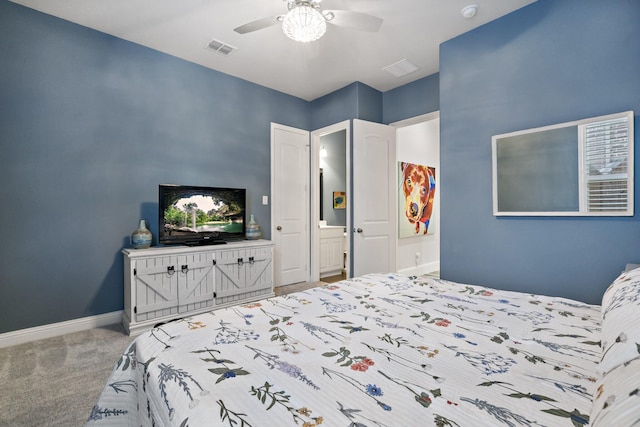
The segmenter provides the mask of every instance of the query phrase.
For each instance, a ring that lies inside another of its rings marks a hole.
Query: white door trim
[[[440,118],[440,110],[428,113],[410,118],[391,123],[388,125],[398,128],[408,126],[419,123],[425,122],[436,119]]]

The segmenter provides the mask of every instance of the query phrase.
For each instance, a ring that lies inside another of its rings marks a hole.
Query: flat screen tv
[[[245,239],[246,208],[246,190],[234,188],[206,187],[162,184],[159,187],[159,244],[166,244],[202,245],[211,244],[223,244],[229,241]]]

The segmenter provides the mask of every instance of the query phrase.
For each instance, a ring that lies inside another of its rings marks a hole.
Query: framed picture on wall
[[[436,187],[436,169],[433,167],[405,162],[399,162],[398,167],[398,237],[403,238],[435,233],[435,227],[432,216]]]
[[[346,192],[337,191],[333,191],[333,208],[336,209],[346,209]]]

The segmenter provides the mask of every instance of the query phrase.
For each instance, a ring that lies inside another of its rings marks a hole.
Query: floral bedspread
[[[219,310],[167,323],[139,336],[122,355],[90,415],[87,425],[194,426],[351,426],[355,427],[444,426],[580,426],[588,424],[600,354],[600,307],[566,299],[497,290],[424,277],[390,274],[369,275],[293,294]]]

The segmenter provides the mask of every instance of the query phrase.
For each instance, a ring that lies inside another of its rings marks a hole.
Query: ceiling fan
[[[362,31],[377,32],[382,23],[382,19],[365,13],[343,10],[322,10],[320,6],[321,0],[282,0],[287,2],[288,12],[284,14],[262,18],[245,24],[234,29],[237,33],[242,34],[248,33],[269,27],[278,23],[282,23],[283,32],[290,38],[296,41],[307,42],[319,39],[325,32],[327,23],[350,28]]]

